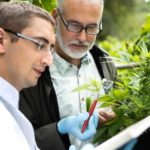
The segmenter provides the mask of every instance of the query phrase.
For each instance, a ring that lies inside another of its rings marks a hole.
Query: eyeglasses
[[[83,30],[85,30],[87,34],[94,35],[98,34],[101,30],[102,32],[102,22],[101,22],[99,27],[95,27],[88,25],[85,27],[82,25],[78,23],[72,22],[67,22],[62,16],[59,10],[60,9],[57,9],[58,13],[58,15],[59,15],[67,30],[75,33],[79,33]]]
[[[9,29],[4,29],[5,31],[15,35],[16,36],[23,39],[28,40],[32,42],[37,46],[37,50],[42,52],[47,51],[51,52],[53,55],[54,51],[54,45],[52,44],[51,43],[50,48],[48,44],[45,43],[47,42],[42,41],[44,42],[40,41],[39,41],[31,37],[18,33],[13,31]]]

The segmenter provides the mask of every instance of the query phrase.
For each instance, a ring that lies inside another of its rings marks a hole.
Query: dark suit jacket
[[[60,117],[58,109],[58,105],[55,92],[53,87],[48,68],[47,67],[45,71],[39,79],[38,82],[37,86],[30,88],[22,90],[20,94],[20,109],[31,122],[35,130],[35,135],[37,143],[37,144],[41,150],[68,150],[70,144],[69,139],[67,134],[65,135],[60,135],[57,130],[56,124],[60,119]],[[105,78],[111,80],[115,80],[116,78],[116,69],[113,63],[109,61],[108,56],[108,54],[104,51],[95,46],[90,50],[90,51],[93,56],[94,59],[98,70],[102,78]]]

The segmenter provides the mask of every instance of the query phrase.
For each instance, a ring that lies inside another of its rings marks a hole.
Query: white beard
[[[76,40],[72,41],[69,41],[71,42],[65,44],[62,37],[60,27],[59,22],[56,27],[56,38],[60,47],[65,54],[72,58],[76,59],[80,59],[87,54],[87,53],[93,46],[95,42],[95,39],[92,43],[86,42],[81,42]],[[75,49],[76,50],[70,49],[68,45],[71,44],[79,44],[79,43],[86,46],[87,47],[79,51]]]

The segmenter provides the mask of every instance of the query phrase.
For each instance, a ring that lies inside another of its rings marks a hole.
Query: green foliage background
[[[104,0],[105,4],[104,12],[103,17],[103,29],[102,33],[99,34],[97,39],[100,41],[105,40],[107,36],[112,36],[120,40],[126,40],[131,39],[131,40],[135,38],[139,35],[139,31],[141,27],[141,26],[145,21],[145,16],[149,11],[150,6],[150,2],[145,3],[145,1],[149,1],[147,0]],[[12,1],[28,1],[33,3],[45,9],[50,12],[57,4],[57,0],[9,0]],[[10,1],[8,0],[0,0],[3,1]]]
[[[116,114],[116,118],[103,126],[97,130],[97,133],[94,140],[94,143],[98,142],[99,143],[103,142],[108,139],[115,135],[119,132],[125,129],[125,128],[150,115],[150,92],[149,94],[150,88],[150,75],[149,77],[150,69],[150,54],[148,51],[146,55],[145,53],[145,59],[140,63],[139,67],[133,69],[123,74],[120,78],[121,83],[115,83],[118,85],[117,89],[112,89],[109,94],[107,94],[98,100],[104,104],[100,107],[105,107],[112,106],[113,110]]]
[[[113,108],[117,115],[116,119],[103,126],[98,130],[94,140],[94,142],[102,142],[108,139],[130,125],[149,115],[150,115],[150,93],[149,95],[150,87],[150,38],[150,0],[105,0],[105,6],[103,18],[103,32],[98,35],[97,42],[98,45],[108,51],[113,61],[117,64],[127,64],[132,62],[140,64],[139,67],[126,70],[119,70],[119,77],[121,82],[117,83],[118,87],[117,89],[113,89],[107,94],[102,98],[101,96],[100,101],[103,102],[103,107],[109,106],[111,104]],[[25,0],[35,4],[45,9],[50,12],[56,6],[57,2],[56,0]],[[88,83],[86,86],[81,87],[76,90],[83,90],[90,87]],[[87,98],[88,105],[86,109],[89,109],[90,102],[90,98]],[[98,87],[95,81],[91,84]],[[2,1],[8,1],[4,0]],[[147,1],[147,3],[144,2]]]

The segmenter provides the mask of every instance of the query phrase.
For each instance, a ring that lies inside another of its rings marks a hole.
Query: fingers
[[[94,148],[95,147],[91,144],[87,144],[84,146],[83,147],[81,150],[93,150]]]
[[[107,121],[108,120],[104,117],[100,115],[99,116],[99,126],[100,126],[106,123]]]
[[[82,138],[83,142],[85,140],[87,140],[94,136],[96,132],[96,128],[94,122],[94,118],[92,115],[91,118],[89,120],[88,126],[84,132],[82,133],[83,139]]]
[[[92,135],[90,136],[92,136],[96,133],[96,129],[94,121],[94,116],[91,116],[91,117],[88,124],[88,130],[90,130]]]
[[[100,126],[114,119],[116,116],[114,112],[110,112],[100,111],[99,114],[99,120]]]
[[[96,129],[98,122],[98,113],[95,113],[90,117],[87,128],[86,129],[82,134],[81,129],[84,121],[88,119],[89,115],[89,113],[85,112],[87,113],[82,113],[78,115],[73,119],[71,120],[72,124],[72,127],[68,129],[68,133],[69,133],[76,137],[82,141],[88,140],[89,139],[96,133]]]
[[[103,111],[99,112],[99,115],[106,119],[106,120],[110,120],[109,121],[115,118],[115,116],[116,116],[114,112],[108,112]]]
[[[78,128],[74,134],[74,135],[82,141],[88,140],[89,139],[94,136],[94,135],[96,132],[96,128],[94,122],[94,118],[92,115],[91,118],[90,117],[88,125],[86,129],[82,134],[81,129],[82,128]]]
[[[73,145],[72,144],[69,148],[69,150],[76,150],[76,147]]]
[[[87,112],[83,113],[81,113],[77,116],[80,122],[82,122],[88,119],[89,115],[89,113]]]
[[[98,125],[98,114],[99,116],[98,112],[95,111],[93,114],[95,127],[96,129]]]
[[[136,144],[138,140],[136,139],[134,139],[132,140],[123,147],[123,150],[130,150],[134,149],[134,147]]]

